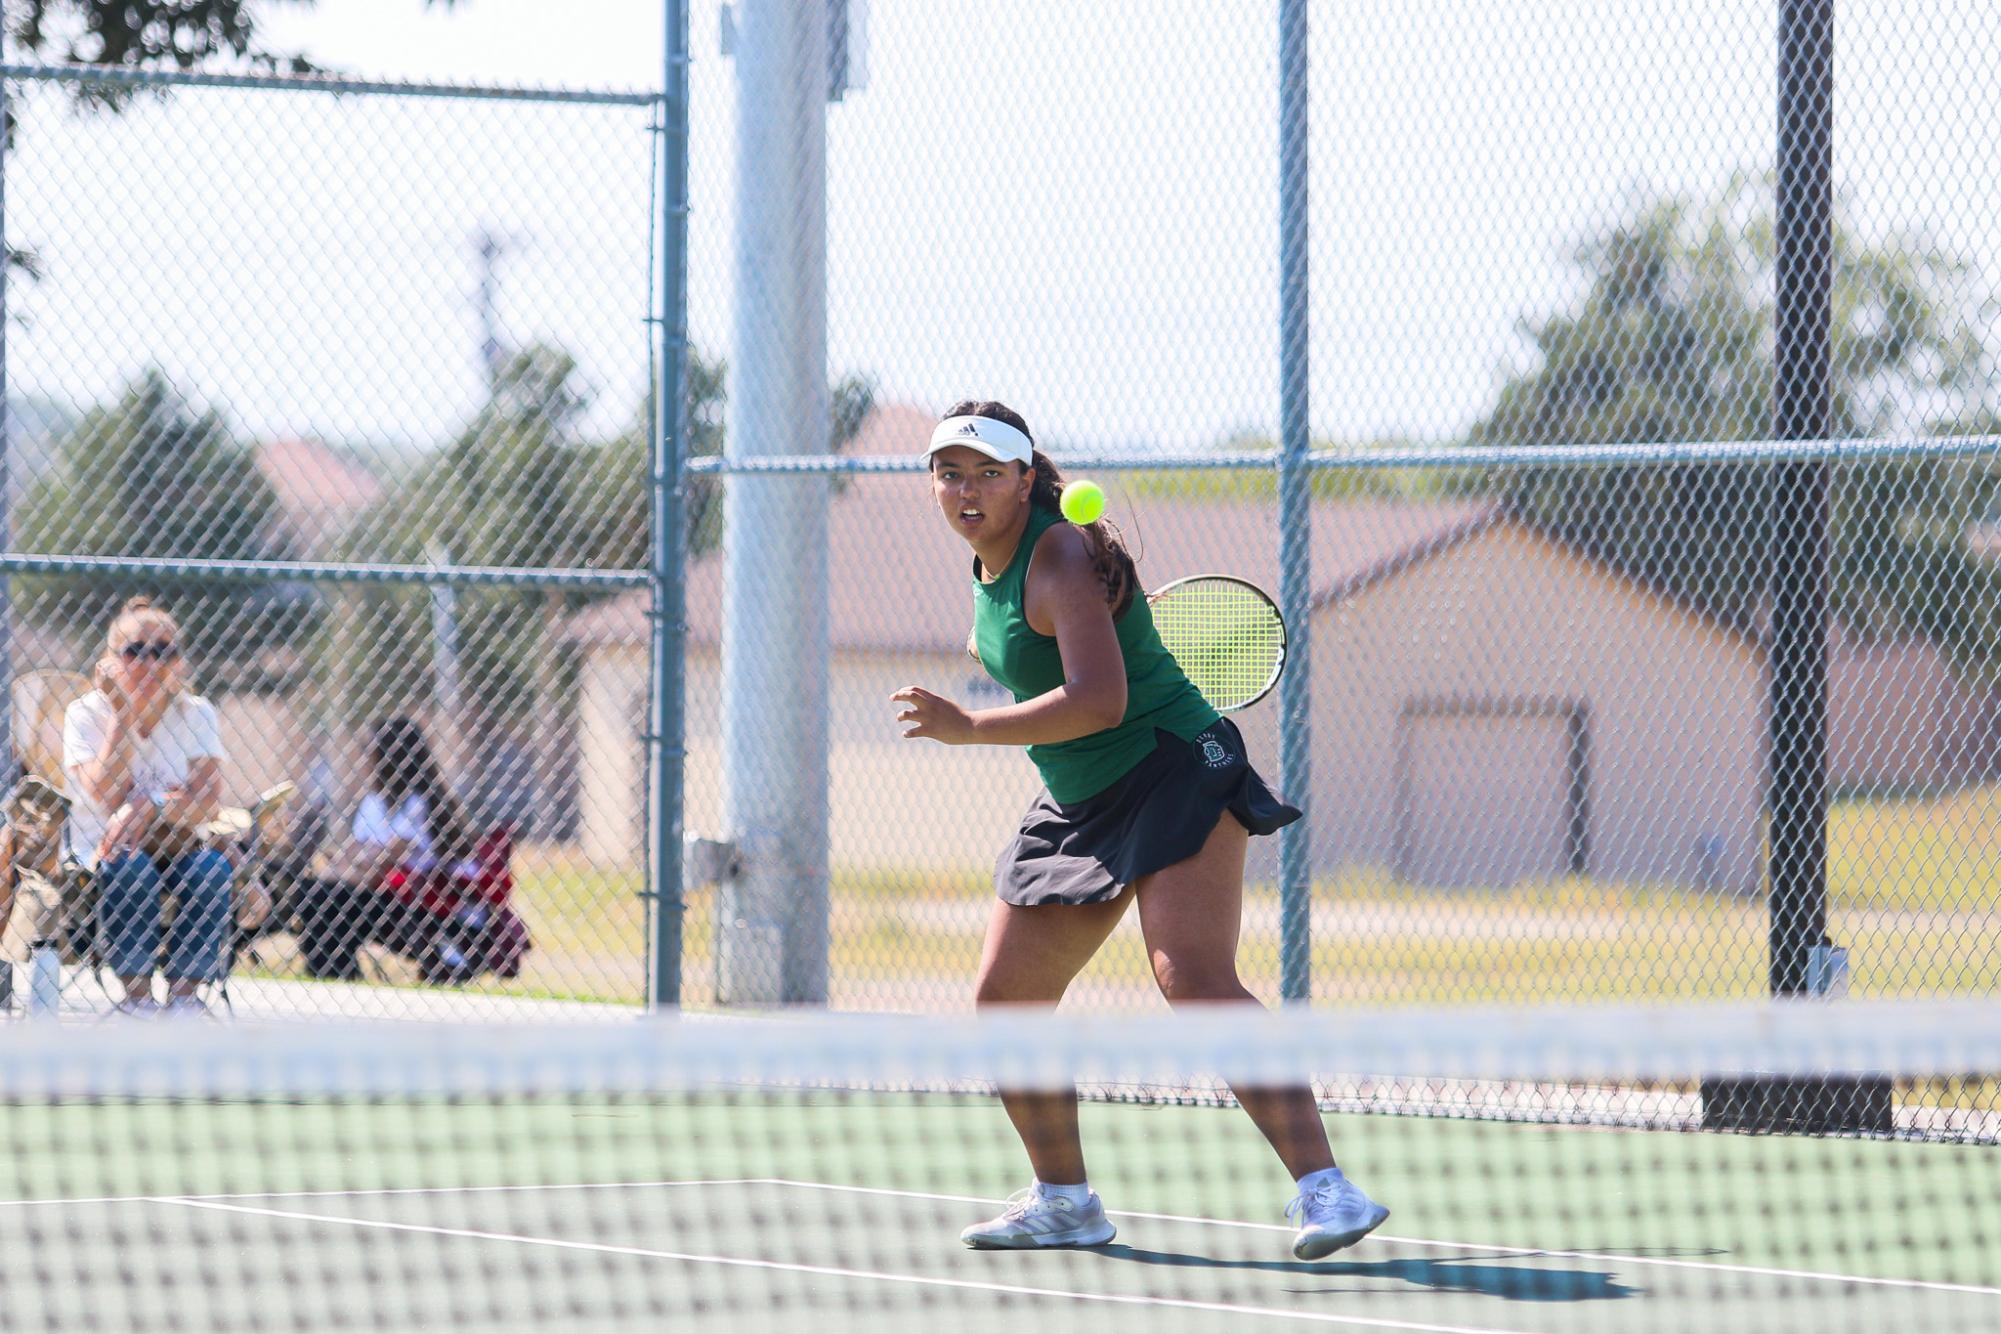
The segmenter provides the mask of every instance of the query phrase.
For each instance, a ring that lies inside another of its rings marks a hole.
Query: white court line
[[[156,1203],[164,1199],[199,1201],[223,1201],[265,1199],[293,1199],[489,1193],[502,1192],[617,1190],[706,1186],[766,1185],[775,1183],[773,1178],[737,1178],[565,1183],[461,1185],[452,1186],[281,1191],[255,1191],[164,1196],[153,1194],[100,1197],[71,1197],[0,1200],[0,1208],[99,1205],[133,1203]]]
[[[2001,1297],[2001,1287],[1946,1283],[1937,1281],[1885,1278],[1657,1257],[1438,1240],[1377,1233],[1371,1234],[1370,1240],[1433,1248],[1474,1250],[1492,1253],[1530,1253],[1539,1257],[1569,1258],[1841,1283],[1918,1289]],[[769,1182],[790,1187],[983,1204],[994,1203],[984,1198],[810,1182],[773,1178]],[[1110,1215],[1152,1220],[1282,1232],[1295,1231],[1289,1226],[1156,1213],[1107,1209]]]
[[[1422,1334],[1520,1334],[1493,1328],[1446,1325],[1171,1298],[1079,1291],[682,1252],[467,1229],[412,1224],[262,1208],[182,1197],[147,1197],[150,1203],[326,1224],[482,1240],[587,1252],[866,1280],[1023,1296],[1048,1297],[1115,1305],[1185,1309]]]
[[[423,1194],[710,1186],[773,1185],[794,1188],[987,1205],[997,1202],[985,1197],[863,1187],[780,1178],[732,1178],[628,1182],[280,1192],[253,1192],[192,1196],[138,1196],[0,1201],[0,1207],[19,1205],[72,1205],[310,1198],[366,1197]],[[1657,1257],[1440,1240],[1376,1233],[1373,1240],[1413,1246],[1509,1254],[1527,1251],[1540,1256],[1794,1279],[2001,1297],[2001,1287],[1948,1283],[1940,1281],[1887,1278]],[[1290,1226],[1126,1210],[1107,1210],[1116,1216],[1229,1228],[1290,1233]]]

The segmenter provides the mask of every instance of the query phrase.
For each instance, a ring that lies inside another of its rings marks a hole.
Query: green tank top
[[[1064,742],[1028,746],[1027,750],[1054,799],[1065,804],[1080,801],[1104,791],[1154,750],[1157,728],[1188,741],[1216,722],[1220,714],[1204,700],[1160,642],[1145,596],[1137,594],[1114,624],[1127,675],[1128,697],[1124,717],[1117,726]],[[974,566],[974,639],[984,670],[1020,703],[1061,686],[1066,679],[1056,638],[1034,631],[1025,615],[1025,580],[1032,556],[1041,535],[1063,519],[1056,511],[1033,507],[1022,538],[1006,568],[992,582],[981,582],[977,557]]]

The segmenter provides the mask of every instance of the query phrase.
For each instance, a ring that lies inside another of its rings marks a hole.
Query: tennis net
[[[2001,1316],[2001,1005],[1805,1002],[1751,1006],[1122,1016],[680,1018],[584,1028],[264,1027],[169,1022],[11,1028],[1,1045],[7,1326],[50,1329],[1010,1329],[1042,1320],[1095,1329],[1689,1330],[1988,1330]],[[1022,1148],[993,1093],[995,1081],[1019,1089],[1083,1085],[1082,1132],[1091,1178],[1119,1232],[1110,1245],[1078,1251],[973,1251],[958,1236],[1031,1179]],[[1372,1237],[1316,1263],[1292,1256],[1291,1181],[1228,1090],[1312,1079],[1339,1162],[1392,1216]]]

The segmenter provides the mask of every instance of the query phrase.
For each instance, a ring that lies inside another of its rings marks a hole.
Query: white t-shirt
[[[132,763],[130,795],[164,803],[167,791],[185,783],[196,758],[223,759],[217,711],[206,699],[185,692],[177,695],[152,732],[137,742]],[[63,761],[67,792],[73,802],[67,829],[72,852],[88,867],[96,866],[97,850],[115,807],[100,806],[88,795],[79,779],[78,768],[97,759],[116,715],[112,703],[102,692],[94,691],[69,705],[65,713]]]
[[[370,846],[385,846],[397,840],[406,840],[409,847],[402,861],[405,866],[419,873],[428,872],[438,865],[430,832],[428,804],[421,794],[409,793],[392,813],[383,795],[372,792],[364,796],[354,817],[352,831],[355,841]],[[466,859],[455,866],[456,873],[467,876],[477,875],[477,862]]]

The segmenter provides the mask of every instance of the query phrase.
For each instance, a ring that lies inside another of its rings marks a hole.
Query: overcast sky
[[[6,187],[8,237],[41,250],[50,276],[9,298],[27,323],[9,336],[11,387],[89,402],[151,360],[226,407],[248,432],[431,442],[447,437],[481,397],[474,235],[502,234],[498,312],[505,339],[557,341],[577,354],[605,430],[633,418],[643,393],[651,151],[645,111],[186,91],[116,119],[75,117],[46,93],[31,95]],[[1276,5],[1230,0],[1109,3],[870,0],[867,87],[829,110],[829,365],[876,375],[886,396],[933,408],[967,393],[1015,400],[1044,436],[1082,444],[1202,446],[1234,431],[1271,432],[1277,416]],[[1322,438],[1449,437],[1476,418],[1522,349],[1517,323],[1575,295],[1574,244],[1639,196],[1713,193],[1733,171],[1771,164],[1775,62],[1771,0],[1348,0],[1312,6],[1313,425]],[[1975,300],[2001,272],[1996,176],[2001,18],[1982,0],[1848,0],[1840,8],[1836,169],[1855,220],[1872,236],[1920,226],[1976,267]],[[645,90],[660,85],[662,15],[645,0],[468,0],[450,14],[407,0],[324,0],[313,10],[271,12],[268,40],[357,75]],[[733,82],[712,0],[695,0],[689,323],[701,348],[726,354],[732,331]]]

